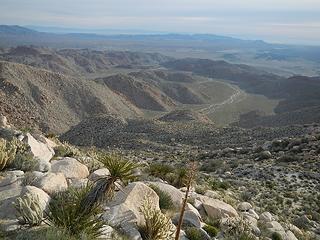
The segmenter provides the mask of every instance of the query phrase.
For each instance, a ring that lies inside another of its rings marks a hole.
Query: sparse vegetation
[[[217,235],[219,231],[216,227],[210,225],[206,225],[202,228],[210,235],[208,236],[213,237],[217,236]]]
[[[200,240],[207,239],[203,237],[204,233],[199,229],[195,227],[190,227],[188,228],[187,228],[185,232],[188,239],[191,240]]]
[[[2,170],[10,164],[14,159],[16,155],[17,147],[14,140],[10,141],[0,138],[0,171]]]
[[[141,211],[143,215],[145,220],[145,224],[141,226],[139,226],[139,228],[141,235],[144,240],[168,240],[173,239],[174,229],[171,222],[170,218],[168,218],[159,210],[155,209],[151,202],[147,197],[141,209]]]
[[[26,224],[30,226],[36,226],[40,225],[43,219],[43,209],[42,209],[39,201],[39,197],[34,195],[28,194],[24,195],[24,196],[17,198],[14,206],[17,211],[18,215],[17,217],[22,224]]]
[[[84,209],[82,204],[84,199],[88,194],[91,188],[90,186],[86,186],[88,187],[78,189],[74,189],[70,188],[67,191],[58,193],[53,197],[49,204],[48,223],[51,226],[59,229],[63,232],[67,233],[71,236],[81,238],[81,236],[86,236],[89,238],[95,238],[100,236],[103,223],[99,217],[102,211],[102,210],[98,204],[94,204],[89,210],[88,208]]]
[[[171,196],[167,193],[163,191],[158,187],[154,185],[151,184],[150,187],[156,192],[159,197],[159,205],[161,210],[172,210],[174,209],[174,205]]]
[[[103,154],[99,157],[99,161],[110,171],[110,175],[98,179],[88,193],[86,197],[82,202],[82,206],[89,209],[97,203],[101,203],[104,200],[108,200],[112,198],[117,184],[121,183],[126,184],[131,181],[137,178],[134,171],[139,165],[133,162],[124,159],[117,155],[113,154]]]

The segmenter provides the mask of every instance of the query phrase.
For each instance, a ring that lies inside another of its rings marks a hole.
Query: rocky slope
[[[94,82],[89,82],[81,78],[76,78],[65,75],[27,66],[22,64],[11,63],[2,61],[0,64],[0,105],[1,113],[6,114],[11,121],[17,126],[26,127],[24,126],[33,127],[39,126],[42,130],[46,131],[61,132],[65,131],[71,126],[78,123],[80,120],[92,115],[104,113],[119,113],[125,116],[137,116],[141,114],[140,110],[120,95],[112,91],[107,87],[100,86]]]
[[[139,66],[145,66],[150,65],[154,66],[169,60],[171,58],[155,53],[144,53],[112,51],[96,51],[85,49],[63,49],[57,50],[49,48],[45,48],[29,46],[18,46],[14,48],[4,49],[0,56],[0,60],[19,63],[46,69],[51,71],[65,74],[78,76],[83,75],[102,72],[113,67],[118,67],[131,68]]]
[[[200,166],[198,177],[191,190],[183,220],[181,240],[193,239],[194,233],[201,234],[201,239],[229,239],[244,234],[251,239],[283,239],[287,240],[308,239],[319,239],[320,230],[319,205],[319,158],[320,126],[309,125],[296,130],[296,137],[288,138],[280,137],[274,140],[251,145],[239,142],[239,147],[218,149],[185,146],[174,142],[177,159],[168,162],[168,151],[152,151],[153,158],[145,158],[147,152],[137,150],[121,153],[128,158],[145,164],[136,170],[141,181],[132,182],[116,192],[113,199],[105,202],[101,220],[105,230],[99,238],[106,239],[114,237],[121,231],[129,239],[142,239],[141,226],[146,222],[141,210],[147,196],[151,208],[159,210],[158,214],[165,214],[169,219],[174,233],[186,188],[179,186],[175,180],[180,178],[176,172],[184,166],[184,160],[179,158],[188,148],[188,156],[196,160]],[[0,174],[0,225],[4,238],[30,234],[36,228],[32,228],[27,231],[20,225],[24,222],[16,218],[17,209],[12,206],[12,202],[27,195],[35,197],[41,203],[38,210],[43,212],[55,197],[55,193],[66,191],[69,187],[81,188],[87,183],[94,183],[95,180],[113,174],[95,162],[94,155],[86,156],[86,149],[81,155],[79,150],[60,143],[55,143],[43,136],[15,131],[2,116],[0,127],[8,133],[4,137],[18,138],[26,144],[34,159],[38,164],[34,165],[33,171],[27,170],[23,171],[17,167],[6,168]],[[105,123],[113,129],[120,129],[129,124],[126,120],[110,116],[101,119],[101,123]],[[166,209],[163,201],[170,202],[170,210]],[[73,154],[72,158],[59,154]],[[44,223],[41,228],[48,228]],[[170,170],[162,172],[162,168]],[[276,131],[272,136],[280,132]]]

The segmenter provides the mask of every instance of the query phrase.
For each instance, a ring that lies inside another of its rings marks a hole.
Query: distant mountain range
[[[76,32],[77,29],[66,29],[60,32],[56,29],[39,29],[47,32],[37,31],[33,29],[17,26],[0,25],[0,48],[13,47],[23,45],[31,45],[44,47],[61,48],[84,48],[102,50],[117,50],[121,51],[125,50],[141,52],[157,52],[171,57],[180,58],[192,57],[216,60],[225,60],[232,63],[243,63],[281,75],[290,76],[298,74],[311,76],[320,75],[320,47],[310,46],[300,46],[277,44],[272,44],[259,40],[244,40],[230,37],[220,36],[209,34],[171,34],[165,33],[143,34],[138,34],[134,32],[131,34],[119,34],[116,32],[111,32],[107,35],[103,30],[96,32]]]

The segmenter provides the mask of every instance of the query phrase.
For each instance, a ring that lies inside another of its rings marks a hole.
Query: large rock
[[[53,194],[58,192],[66,190],[68,187],[68,185],[65,177],[63,173],[50,173],[52,172],[48,173],[44,176],[39,179],[35,185],[36,186],[44,191],[49,194]]]
[[[30,148],[31,152],[36,159],[38,159],[38,170],[42,172],[49,171],[50,169],[50,161],[54,155],[54,151],[46,142],[42,142],[36,139],[29,133],[28,132],[23,140],[26,144],[30,146]]]
[[[34,186],[25,186],[22,190],[21,196],[24,196],[26,194],[30,194],[38,198],[39,200],[39,205],[40,207],[43,211],[47,209],[50,199],[51,199],[49,195],[41,189],[38,188]]]
[[[61,158],[52,162],[51,167],[51,172],[56,173],[62,173],[64,174],[66,178],[70,178],[81,179],[86,178],[89,176],[89,172],[87,166],[86,166],[75,159],[74,158],[64,157],[66,158]]]
[[[238,210],[242,212],[246,212],[253,208],[251,204],[247,202],[241,202],[237,207]]]
[[[213,199],[205,196],[201,196],[199,200],[201,201],[204,208],[208,216],[214,218],[221,218],[226,216],[226,215],[230,217],[237,217],[238,215],[237,211],[230,205],[224,202],[217,199]]]
[[[198,216],[195,212],[188,210],[186,210],[183,217],[183,227],[194,227],[201,228],[202,225],[201,224],[200,218]],[[181,213],[177,213],[173,218],[173,222],[176,226],[177,225],[179,220],[180,214]]]
[[[275,220],[271,213],[269,212],[265,212],[261,214],[259,218],[261,220],[259,221],[266,222],[270,222],[274,220]]]
[[[12,203],[16,200],[16,198],[20,196],[22,191],[22,187],[20,182],[15,182],[12,184],[1,187],[0,188],[0,219],[13,219],[11,220],[17,219],[15,215],[16,211]]]
[[[159,205],[159,198],[157,194],[148,186],[141,182],[136,182],[130,184],[121,191],[116,194],[114,198],[108,205],[109,208],[102,217],[111,224],[109,225],[116,226],[120,226],[121,230],[131,237],[130,239],[142,239],[137,229],[137,225],[144,224],[144,218],[141,212],[141,208],[145,202],[145,200],[148,196],[152,204],[156,209],[160,210]]]
[[[98,179],[103,177],[108,176],[110,175],[110,171],[106,168],[101,168],[103,169],[99,169],[90,174],[89,178],[87,178],[91,181],[94,181],[98,180]]]
[[[166,193],[169,194],[173,202],[174,206],[176,209],[180,209],[181,208],[184,196],[184,193],[182,192],[178,189],[171,185],[165,183],[159,182],[147,182],[149,183],[156,186],[161,190]]]
[[[265,230],[269,236],[272,236],[272,234],[277,233],[281,235],[284,240],[286,236],[286,233],[284,229],[280,223],[276,221],[270,221],[272,222],[268,222],[263,226],[265,226]]]
[[[288,232],[287,230],[286,235],[284,239],[285,240],[298,240],[298,239],[294,234],[293,232],[289,231]]]

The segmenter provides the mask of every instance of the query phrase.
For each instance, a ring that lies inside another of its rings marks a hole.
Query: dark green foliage
[[[271,237],[272,239],[273,240],[282,240],[283,239],[281,235],[278,233],[274,232]]]
[[[207,218],[205,221],[206,224],[214,227],[218,229],[220,228],[220,220],[217,218]]]
[[[281,157],[276,161],[281,162],[285,162],[283,163],[290,162],[296,162],[300,160],[299,156],[295,155],[285,155]]]
[[[187,169],[184,167],[178,167],[174,168],[173,166],[165,164],[161,164],[155,163],[157,164],[151,164],[149,167],[149,174],[156,177],[160,178],[168,182],[178,188],[180,188],[184,186],[185,179],[187,174]]]
[[[150,175],[164,179],[165,179],[167,174],[170,173],[174,172],[175,170],[171,165],[155,163],[156,164],[150,164],[149,169],[149,173]]]
[[[21,153],[23,152],[18,152],[15,157],[15,158],[11,164],[10,165],[11,167],[24,171],[33,171],[38,166],[38,162],[33,156],[31,153],[27,152]]]
[[[202,228],[210,235],[208,236],[213,237],[217,236],[217,235],[219,231],[216,227],[210,225],[206,225]]]
[[[103,221],[98,217],[102,212],[102,210],[99,205],[96,204],[89,209],[83,209],[82,204],[84,197],[86,197],[91,188],[89,186],[84,188],[78,189],[69,189],[65,192],[57,193],[52,199],[49,204],[48,223],[50,226],[58,228],[72,236],[79,237],[85,235],[91,238],[97,237],[101,234],[101,230],[100,230],[103,225]]]
[[[154,185],[150,185],[150,189],[151,188],[156,192],[159,197],[159,205],[161,210],[167,210],[174,209],[174,205],[171,196],[167,193],[163,191],[158,187]]]
[[[204,238],[204,233],[199,229],[195,227],[190,227],[185,230],[186,235],[189,240],[203,240],[207,238]]]
[[[230,183],[225,181],[218,181],[213,179],[213,180],[210,181],[209,184],[212,190],[217,190],[221,189],[226,190],[229,188],[230,188]]]

